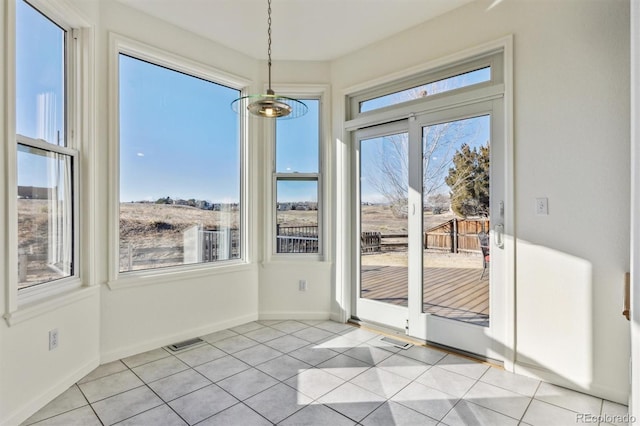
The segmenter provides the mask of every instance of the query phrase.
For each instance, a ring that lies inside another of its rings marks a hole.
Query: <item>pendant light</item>
[[[268,0],[268,86],[266,94],[244,96],[233,101],[231,105],[232,109],[236,112],[241,112],[245,104],[247,109],[252,114],[259,117],[289,119],[303,116],[308,111],[308,107],[301,101],[291,98],[275,94],[271,87],[271,0]]]

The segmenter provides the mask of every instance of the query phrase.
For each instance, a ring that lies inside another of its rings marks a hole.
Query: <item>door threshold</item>
[[[500,368],[504,368],[504,363],[502,361],[462,350],[430,341],[420,339],[407,335],[404,330],[373,322],[365,321],[352,317],[348,322],[368,330],[379,333],[388,337],[412,344],[438,350],[460,356]]]
[[[498,360],[481,355],[459,349],[457,348],[444,345],[431,341],[427,341],[426,344],[427,346],[440,349],[456,355],[462,356],[466,358],[481,362],[499,368],[504,369],[504,365],[503,361]]]

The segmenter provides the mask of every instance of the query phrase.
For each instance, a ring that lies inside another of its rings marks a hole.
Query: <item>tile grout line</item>
[[[98,415],[98,414],[95,410],[91,402],[90,403],[87,397],[78,384],[76,382],[75,386],[77,386],[82,395],[85,399],[86,400],[88,405],[98,420],[102,426],[105,426],[104,422],[102,420]]]
[[[100,423],[104,426],[104,422],[98,415],[94,407],[95,404],[144,386],[154,394],[163,403],[118,421],[122,422],[165,405],[181,419],[187,423],[185,419],[172,408],[169,403],[183,397],[191,394],[209,386],[214,385],[234,398],[238,402],[197,422],[200,423],[236,406],[241,405],[273,424],[260,413],[244,402],[281,384],[311,399],[311,403],[301,406],[279,422],[284,421],[309,406],[316,404],[322,405],[336,413],[356,423],[360,424],[383,405],[393,403],[401,405],[405,408],[431,419],[433,418],[421,412],[391,399],[409,386],[415,383],[443,393],[452,398],[457,398],[429,385],[417,381],[417,379],[433,368],[448,355],[460,356],[452,352],[443,351],[443,356],[433,364],[426,362],[414,357],[404,354],[399,351],[393,352],[384,348],[372,345],[369,343],[385,335],[360,327],[353,326],[337,332],[315,326],[323,323],[311,325],[295,320],[290,320],[306,327],[289,332],[277,329],[273,326],[287,321],[280,321],[274,324],[266,325],[256,320],[255,324],[260,324],[259,328],[240,333],[229,329],[218,331],[232,331],[236,336],[229,336],[212,343],[203,339],[203,344],[184,351],[173,353],[162,347],[150,350],[149,352],[160,349],[160,355],[167,355],[156,359],[131,367],[122,359],[117,360],[126,368],[82,383],[82,385],[104,379],[129,370],[142,384],[95,401],[91,403],[77,381],[73,386],[77,388]],[[319,401],[323,397],[347,383],[370,392],[352,381],[375,368],[380,368],[389,373],[405,379],[409,378],[398,375],[378,365],[394,355],[399,355],[407,359],[423,364],[429,368],[411,380],[404,386],[389,396],[373,393],[384,399],[378,404],[358,422],[347,415]],[[485,409],[515,420],[520,424],[524,423],[524,418],[531,406],[532,402],[536,400],[573,413],[578,412],[564,406],[538,399],[537,395],[544,382],[539,380],[534,392],[531,396],[514,391],[505,387],[487,382],[483,380],[494,367],[489,364],[489,368],[476,379],[442,367],[441,368],[449,373],[474,380],[473,383],[442,417],[442,419],[436,421],[444,425],[443,419],[453,411],[463,400],[467,403],[476,405]],[[257,367],[282,357],[287,356],[309,366],[308,370],[318,370],[341,380],[342,383],[326,392],[316,398],[310,397],[287,383],[285,383],[301,373],[280,380]],[[490,386],[528,398],[529,400],[519,420],[494,409],[483,406],[465,398],[478,383]],[[204,386],[181,395],[169,401],[165,401],[150,385],[156,382],[172,377],[190,370],[210,382]],[[274,380],[274,384],[254,394],[250,395],[242,400],[222,387],[217,383],[251,370],[255,370]],[[348,348],[340,351],[329,348],[322,348],[336,353],[327,359],[313,365],[291,354],[302,349],[320,345],[343,336],[354,344],[343,345]],[[227,356],[247,366],[248,368],[214,382],[195,368],[223,358]],[[188,368],[148,382],[135,372],[134,368],[140,367],[169,358],[169,355]],[[324,368],[318,366],[339,357],[339,355],[343,355],[350,359],[363,363],[364,370],[347,380],[329,371],[330,367]],[[191,365],[180,359],[178,355],[209,346],[220,351],[225,355],[197,365]],[[278,353],[277,357],[256,363],[249,363],[244,361],[236,356],[239,352],[257,347],[260,345]],[[256,343],[255,345],[230,353],[216,346],[219,341],[241,336]],[[371,362],[364,361],[345,352],[361,347],[371,350],[375,348],[390,353],[380,362],[375,361],[372,356]],[[306,345],[287,352],[272,347],[267,343],[286,337],[291,337],[305,341]],[[292,334],[310,329],[315,329],[331,334],[327,337],[313,343]],[[262,329],[266,331],[274,330],[283,334],[262,342],[246,335],[246,333],[256,332]],[[375,335],[370,338],[362,341],[357,338],[349,339],[348,333],[355,330],[365,330]],[[557,387],[582,395],[599,399],[599,411],[601,416],[604,410],[605,399],[559,386]],[[85,405],[41,419],[39,422],[45,421],[86,406]],[[416,345],[416,347],[423,347],[428,350],[433,348],[422,345]],[[476,360],[473,360],[476,364],[487,364]]]

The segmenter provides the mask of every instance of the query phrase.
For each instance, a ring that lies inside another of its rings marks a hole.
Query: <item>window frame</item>
[[[265,136],[269,143],[265,166],[272,177],[265,182],[265,194],[270,194],[266,204],[270,206],[265,223],[265,239],[267,243],[267,253],[265,257],[267,261],[325,261],[330,257],[328,239],[328,216],[326,210],[328,200],[326,164],[326,160],[329,156],[329,106],[329,85],[317,84],[302,85],[292,84],[290,85],[273,85],[274,90],[282,95],[302,100],[315,100],[319,101],[318,110],[318,171],[314,173],[295,173],[277,172],[276,155],[277,144],[276,135],[277,119],[267,123]],[[318,253],[278,253],[276,232],[277,220],[277,181],[304,181],[317,182],[318,246]]]
[[[127,37],[114,32],[109,32],[109,136],[109,169],[111,178],[109,182],[109,226],[108,287],[114,289],[136,285],[147,285],[175,280],[178,275],[181,279],[211,275],[216,272],[226,273],[235,269],[242,270],[246,269],[248,264],[248,241],[249,227],[247,210],[248,160],[247,144],[248,122],[240,113],[240,166],[240,258],[218,262],[209,262],[123,272],[119,272],[119,241],[120,169],[119,58],[121,54],[194,77],[232,88],[240,91],[240,96],[244,96],[251,81],[207,65]]]
[[[86,88],[82,83],[90,79],[81,68],[80,61],[85,58],[87,39],[92,35],[82,28],[85,24],[73,11],[55,2],[46,2],[35,0],[24,1],[46,19],[64,31],[64,102],[63,113],[65,144],[59,145],[17,134],[16,121],[16,91],[17,77],[15,67],[17,63],[17,41],[16,1],[7,1],[8,22],[6,37],[9,42],[5,58],[9,65],[7,75],[7,139],[15,142],[7,144],[7,165],[8,175],[6,192],[8,196],[8,212],[7,216],[8,232],[7,280],[9,289],[6,305],[5,319],[10,326],[24,317],[17,312],[26,306],[81,287],[81,244],[80,231],[81,227],[80,206],[82,199],[80,191],[81,172],[79,163],[81,143],[85,133],[81,133],[82,116],[80,114],[80,95],[84,93]],[[19,288],[18,253],[19,240],[15,224],[18,220],[17,205],[18,182],[17,177],[17,160],[18,144],[66,156],[71,157],[72,191],[72,261],[72,272],[70,276]],[[36,315],[35,311],[25,316]]]
[[[347,121],[357,119],[365,120],[378,114],[396,110],[400,107],[410,106],[459,93],[463,94],[482,88],[491,87],[504,81],[502,60],[503,59],[499,52],[488,52],[484,54],[452,63],[444,63],[426,71],[412,73],[410,69],[402,73],[410,76],[399,77],[391,76],[387,77],[389,81],[378,84],[373,83],[373,86],[363,90],[354,92],[348,95]],[[405,90],[432,83],[487,67],[491,69],[491,78],[487,81],[469,85],[428,96],[424,98],[412,100],[363,112],[360,112],[360,103]]]

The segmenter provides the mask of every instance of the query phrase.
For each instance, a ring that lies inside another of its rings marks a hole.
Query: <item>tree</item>
[[[371,162],[375,163],[367,168],[367,180],[387,201],[390,205],[393,213],[397,216],[406,217],[407,211],[409,144],[408,135],[403,133],[384,137],[384,143],[380,145],[380,151]],[[433,196],[446,191],[445,178],[455,152],[455,147],[459,145],[461,140],[467,138],[474,129],[464,121],[454,121],[424,127],[422,137],[422,185],[423,199],[428,200]],[[441,211],[449,207],[441,207]]]
[[[452,159],[457,147],[461,146],[461,142],[477,137],[477,127],[471,118],[425,126],[422,130],[422,190],[423,200],[429,200],[431,196],[446,192],[445,178],[452,163]],[[366,167],[366,180],[386,199],[395,215],[406,217],[408,209],[408,179],[409,143],[407,133],[385,136],[379,152]],[[397,93],[392,97],[391,104],[406,102],[448,91],[465,85],[466,77],[462,75],[451,78],[437,81]]]
[[[449,172],[445,180],[450,189],[451,207],[454,212],[462,217],[475,216],[489,216],[490,147],[488,142],[483,146],[471,149],[469,145],[465,143],[457,150],[452,159],[453,167],[449,167]]]

